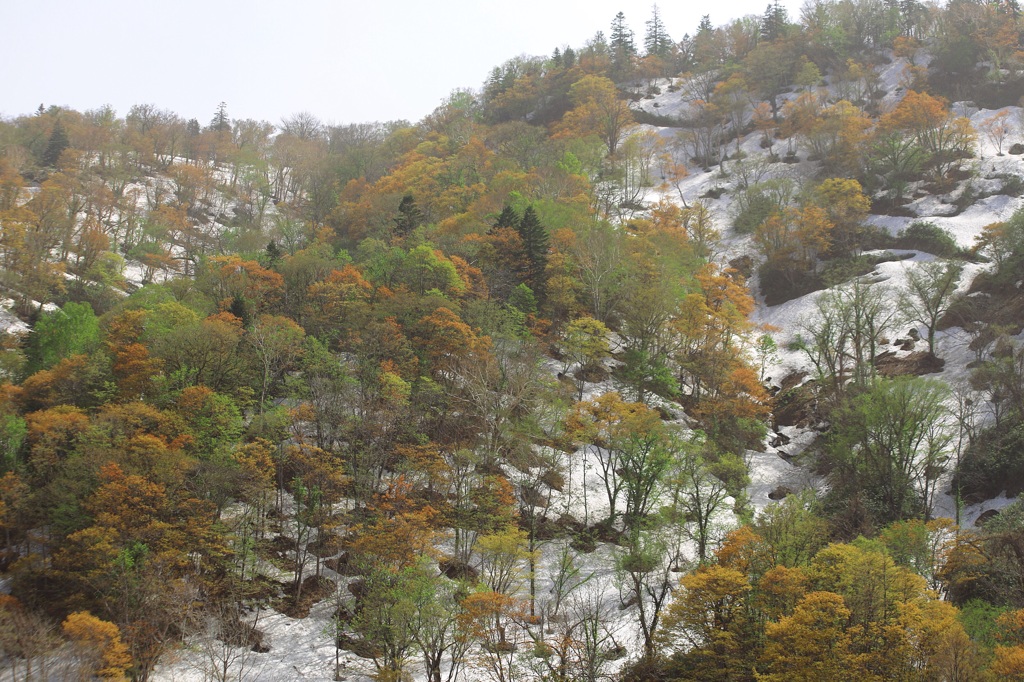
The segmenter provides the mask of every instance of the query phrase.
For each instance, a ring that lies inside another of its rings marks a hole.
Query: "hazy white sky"
[[[492,68],[517,55],[548,55],[557,45],[579,47],[599,30],[607,34],[614,15],[622,10],[640,45],[653,2],[647,0],[513,0],[502,3],[483,0],[289,0],[4,0],[0,0],[0,64],[0,117],[32,113],[40,103],[86,110],[110,104],[122,117],[133,103],[150,103],[207,124],[222,100],[232,118],[255,118],[277,123],[287,115],[306,110],[331,123],[423,118],[455,88],[479,88]],[[676,1],[657,4],[672,39],[694,32],[701,16],[708,13],[716,26],[745,14],[762,14],[769,0],[726,0],[717,3]],[[784,0],[794,20],[801,0]]]

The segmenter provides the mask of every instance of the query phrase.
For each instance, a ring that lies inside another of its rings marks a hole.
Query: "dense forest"
[[[144,103],[125,113],[49,106],[0,125],[0,541],[0,679],[297,679],[302,653],[279,624],[309,623],[331,658],[302,668],[307,679],[544,680],[1024,680],[1024,506],[1014,502],[965,524],[968,507],[1024,491],[1024,18],[1016,1],[816,0],[792,17],[779,5],[717,27],[707,18],[677,41],[654,6],[639,40],[621,12],[587,43],[498,65],[478,90],[457,90],[421,121],[333,125],[303,111],[276,123],[232,119],[224,102],[205,123]],[[771,450],[808,475],[803,489],[774,488],[771,501],[752,496],[752,464]],[[788,331],[757,320],[755,310],[810,300],[815,313]],[[970,216],[981,206],[1008,211],[964,241],[936,220]],[[292,646],[294,675],[266,666]],[[953,331],[971,360],[953,368]],[[937,498],[951,499],[953,519],[937,513]],[[881,280],[900,266],[901,288]]]

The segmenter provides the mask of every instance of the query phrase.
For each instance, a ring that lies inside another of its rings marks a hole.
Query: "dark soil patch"
[[[754,274],[755,268],[755,261],[750,255],[744,255],[730,260],[728,264],[730,268],[735,269],[744,279],[748,279]]]
[[[905,217],[916,217],[917,214],[906,205],[912,202],[911,198],[905,197],[900,199],[885,198],[873,200],[870,210],[871,214]]]
[[[346,552],[335,558],[327,559],[323,564],[340,575],[345,576],[355,576],[364,575],[365,571],[354,562],[349,554]]]
[[[275,607],[279,612],[290,617],[299,619],[307,617],[312,606],[332,594],[336,585],[329,579],[323,576],[309,576],[302,581],[302,588],[297,599],[294,585],[289,585],[285,590],[285,595]]]
[[[579,369],[574,374],[577,380],[593,383],[604,381],[609,375],[608,371],[602,366],[598,364],[590,364]]]
[[[540,479],[541,482],[553,490],[558,492],[562,492],[565,484],[564,476],[559,472],[552,469],[547,469],[542,475]]]
[[[774,306],[825,288],[825,283],[817,273],[798,272],[792,268],[773,268],[764,263],[759,270],[760,291],[765,300],[765,305]]]
[[[342,650],[349,651],[361,658],[368,659],[379,657],[382,653],[376,645],[366,640],[348,635],[343,633],[338,636],[337,641],[337,647]]]
[[[593,534],[587,531],[577,533],[570,543],[570,546],[577,551],[588,554],[594,552],[597,548],[597,541]]]
[[[334,556],[342,550],[343,543],[341,537],[332,533],[320,536],[313,542],[308,545],[309,549],[312,554],[321,558]]]
[[[999,510],[995,509],[989,509],[982,513],[976,520],[974,525],[977,527],[983,527],[987,521],[999,515]]]
[[[257,575],[251,579],[240,583],[243,593],[242,595],[244,599],[260,602],[264,602],[271,601],[279,597],[283,594],[286,587],[285,583],[275,580],[263,575]]]
[[[255,545],[255,550],[257,555],[269,561],[278,568],[285,571],[291,571],[295,570],[296,565],[292,556],[294,552],[294,540],[281,535],[278,535],[268,540],[266,539],[257,541]]]
[[[885,377],[891,377],[907,375],[923,375],[941,372],[946,362],[927,351],[917,351],[903,357],[897,357],[895,351],[887,351],[876,357],[874,362],[877,373]]]
[[[582,523],[570,514],[562,514],[555,522],[558,526],[566,531],[573,533],[578,533],[583,531],[585,527]]]
[[[541,492],[535,487],[531,485],[523,485],[520,490],[521,499],[523,504],[530,507],[547,508],[549,504],[548,496]]]
[[[247,648],[256,653],[268,653],[271,649],[265,633],[261,630],[237,618],[221,623],[222,640],[233,646]]]
[[[938,329],[945,329],[956,326],[968,328],[973,324],[998,325],[1008,328],[1010,336],[1018,334],[1024,329],[1024,293],[1015,286],[1006,283],[988,273],[980,273],[973,282],[968,293],[973,294],[955,301],[947,313],[939,322]]]
[[[622,532],[616,529],[612,524],[606,520],[591,526],[588,530],[594,537],[597,541],[612,544],[619,544],[622,536]]]
[[[818,421],[817,416],[817,399],[816,382],[812,380],[802,384],[785,388],[786,382],[784,379],[784,387],[775,398],[775,407],[773,412],[775,429],[786,426],[797,426],[805,428]]]
[[[442,573],[450,579],[460,581],[466,581],[474,584],[478,581],[479,575],[479,571],[472,566],[463,562],[452,559],[442,559],[439,564]]]

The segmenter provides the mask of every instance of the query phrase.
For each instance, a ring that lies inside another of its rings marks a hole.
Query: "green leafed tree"
[[[31,338],[29,352],[30,372],[50,368],[62,359],[79,354],[87,354],[100,345],[99,321],[90,304],[69,302],[63,308],[43,315],[37,323]]]
[[[883,524],[916,517],[927,518],[938,480],[946,470],[954,429],[944,402],[950,390],[942,381],[918,377],[902,377],[892,380],[878,379],[864,392],[849,399],[844,406],[834,413],[829,451],[835,466],[831,476],[833,501],[849,509],[863,507],[867,523]]]
[[[940,319],[950,309],[963,268],[960,263],[937,261],[932,261],[907,270],[907,288],[901,292],[900,304],[905,316],[911,321],[923,324],[926,329],[929,353],[935,355],[935,336]]]

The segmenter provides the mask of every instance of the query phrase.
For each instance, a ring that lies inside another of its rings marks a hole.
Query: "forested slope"
[[[232,119],[222,103],[207,126],[144,103],[125,114],[54,107],[0,122],[0,283],[7,298],[0,362],[0,649],[6,678],[261,679],[551,679],[1016,679],[1024,676],[1024,513],[1015,503],[975,527],[974,520],[1024,488],[1022,302],[1024,148],[1022,19],[1016,4],[860,2],[815,3],[796,21],[780,7],[673,41],[655,10],[639,48],[623,14],[587,44],[497,66],[480,91],[457,91],[421,122],[327,125],[305,111],[275,124]]]

